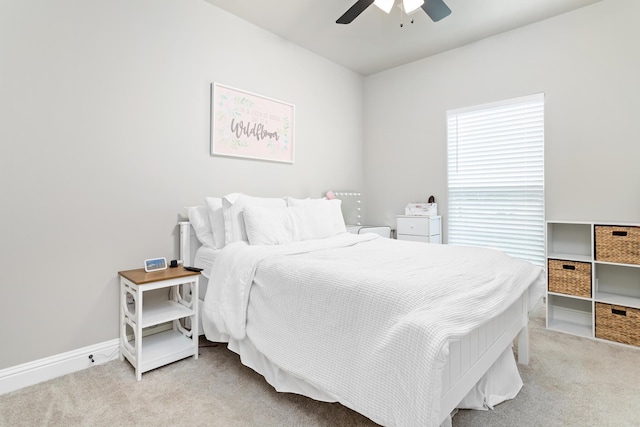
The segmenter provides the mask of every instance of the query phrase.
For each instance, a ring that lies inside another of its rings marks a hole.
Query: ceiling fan
[[[407,14],[412,13],[421,7],[434,22],[439,21],[449,15],[451,11],[447,5],[441,0],[397,0],[400,8]],[[359,0],[344,13],[336,22],[340,24],[349,24],[373,3],[388,14],[396,3],[396,0]]]

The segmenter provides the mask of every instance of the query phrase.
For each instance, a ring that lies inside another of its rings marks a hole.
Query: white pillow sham
[[[302,240],[319,239],[330,237],[347,231],[343,221],[340,226],[337,216],[341,219],[340,203],[328,204],[326,200],[324,204],[302,204],[298,206],[275,208],[268,208],[256,206],[246,206],[243,212],[245,228],[248,240],[251,245],[273,245],[289,243]],[[338,213],[334,212],[337,206]]]
[[[290,207],[301,206],[308,208],[310,212],[315,212],[309,216],[311,223],[306,225],[317,229],[321,235],[320,228],[327,228],[329,232],[333,235],[346,232],[346,228],[344,219],[341,208],[341,199],[289,199],[288,202]]]
[[[248,240],[251,245],[278,245],[302,240],[301,219],[300,210],[303,208],[291,208],[287,207],[271,208],[259,206],[246,206],[243,211],[243,215],[246,232]]]
[[[204,247],[216,248],[214,242],[214,238],[209,218],[209,208],[205,206],[193,206],[185,208],[187,212],[189,221],[195,232],[197,238]]]
[[[299,203],[311,200],[313,199],[308,198],[302,199],[298,199],[287,196],[284,197],[288,207],[294,206]]]
[[[276,208],[286,207],[286,201],[282,198],[266,198],[249,196],[241,193],[232,193],[222,198],[225,236],[225,245],[240,240],[248,241],[243,215],[244,208],[250,206],[254,206]]]
[[[225,245],[225,227],[223,211],[223,203],[221,198],[211,197],[204,198],[208,208],[208,219],[213,238],[214,249],[222,249]]]

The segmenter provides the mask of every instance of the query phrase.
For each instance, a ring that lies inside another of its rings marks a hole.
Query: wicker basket
[[[595,225],[595,260],[600,261],[628,264],[640,264],[640,227],[626,226],[605,226]]]
[[[636,346],[640,346],[640,310],[632,308],[596,302],[595,326],[595,336],[600,338]]]
[[[591,263],[550,259],[548,261],[548,287],[549,291],[559,293],[588,298],[591,298]]]

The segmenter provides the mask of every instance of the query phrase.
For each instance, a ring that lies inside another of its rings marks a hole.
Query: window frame
[[[453,244],[489,247],[496,247],[515,257],[528,260],[535,264],[544,265],[545,234],[544,177],[544,118],[545,100],[544,93],[537,94],[447,111],[447,145],[448,243]]]

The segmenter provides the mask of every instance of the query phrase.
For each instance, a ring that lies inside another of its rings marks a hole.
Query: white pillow
[[[302,240],[301,220],[302,216],[299,212],[304,208],[300,207],[290,207],[269,208],[261,206],[246,206],[243,211],[243,217],[248,240],[251,245],[277,245]]]
[[[194,206],[186,208],[188,215],[189,221],[194,229],[196,236],[202,245],[207,247],[214,248],[216,247],[214,243],[214,238],[211,227],[208,214],[210,210],[205,206]]]
[[[286,207],[286,201],[282,198],[268,198],[254,197],[239,193],[232,193],[222,198],[224,220],[225,240],[225,245],[240,240],[248,241],[243,216],[242,214],[245,207],[250,206],[258,206],[275,208]]]
[[[288,199],[289,206],[293,207],[298,206],[302,206],[308,209],[308,217],[307,222],[304,229],[312,235],[323,235],[329,233],[329,235],[334,235],[346,232],[346,228],[344,218],[341,209],[342,200],[338,199],[307,199],[303,200],[297,199]]]
[[[221,198],[207,197],[205,199],[208,209],[208,221],[209,221],[213,239],[214,249],[222,249],[225,245],[225,228],[223,212],[223,204]]]
[[[310,198],[302,199],[297,199],[287,196],[284,197],[288,207],[289,206],[290,207],[305,201],[311,200]]]
[[[248,240],[251,245],[273,245],[289,243],[302,240],[318,239],[327,238],[346,231],[340,208],[340,203],[329,203],[325,200],[323,204],[309,203],[303,203],[297,206],[274,208],[267,208],[259,206],[248,206],[244,208],[243,213],[245,227]]]

